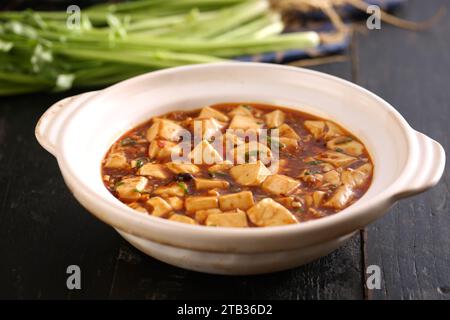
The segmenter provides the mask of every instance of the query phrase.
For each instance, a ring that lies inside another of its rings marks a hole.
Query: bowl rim
[[[268,236],[291,235],[306,232],[317,232],[331,228],[337,225],[346,225],[353,226],[348,231],[355,230],[355,225],[361,227],[370,222],[366,219],[360,220],[369,212],[381,206],[388,207],[397,200],[397,195],[404,191],[405,183],[401,180],[406,180],[415,166],[414,161],[408,161],[417,154],[419,147],[415,131],[392,105],[373,93],[349,81],[317,71],[287,66],[248,62],[223,62],[217,63],[185,66],[156,71],[134,77],[123,81],[97,92],[86,99],[71,113],[64,120],[57,142],[58,149],[56,155],[59,166],[66,182],[77,198],[88,210],[105,222],[117,228],[150,240],[156,240],[143,230],[149,231],[156,227],[162,230],[180,232],[184,232],[193,236],[207,237],[212,236],[219,237],[251,237],[260,238]],[[389,112],[404,133],[406,156],[406,164],[390,186],[381,192],[369,198],[359,200],[357,209],[352,205],[335,214],[318,219],[291,225],[260,228],[226,228],[222,227],[210,228],[199,225],[189,225],[147,215],[136,214],[132,208],[123,208],[123,203],[117,199],[117,203],[103,197],[97,197],[96,193],[89,192],[92,188],[80,179],[69,167],[70,159],[62,152],[67,125],[71,120],[72,116],[80,112],[96,99],[100,99],[111,92],[125,89],[149,78],[167,74],[173,74],[184,71],[213,68],[218,66],[227,67],[280,69],[298,73],[310,75],[339,83],[358,91],[367,96]],[[329,238],[335,238],[335,234],[330,233]],[[295,247],[302,247],[301,243]]]

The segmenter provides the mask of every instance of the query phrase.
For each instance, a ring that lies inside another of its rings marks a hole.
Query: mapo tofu
[[[173,112],[153,118],[128,132],[112,145],[102,163],[102,177],[105,185],[112,194],[139,214],[149,215],[182,223],[212,227],[230,227],[243,228],[276,226],[295,224],[336,214],[361,198],[370,186],[374,167],[367,150],[360,140],[336,123],[294,110],[275,106],[251,103],[227,103],[207,106],[198,110]]]

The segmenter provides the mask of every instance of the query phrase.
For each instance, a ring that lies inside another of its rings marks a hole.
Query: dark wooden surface
[[[60,299],[99,298],[173,299],[180,298],[327,299],[450,299],[450,200],[448,171],[438,186],[425,194],[398,202],[387,215],[356,235],[343,247],[329,255],[297,269],[266,275],[246,277],[230,277],[207,275],[172,267],[142,254],[127,243],[112,229],[94,218],[77,203],[65,186],[54,158],[39,146],[34,137],[34,127],[40,115],[54,102],[75,92],[55,95],[45,94],[0,98],[0,298],[56,298]],[[430,31],[413,33],[383,25],[382,30],[356,36],[347,62],[324,65],[315,69],[351,80],[375,92],[393,104],[415,128],[438,140],[448,151],[450,127],[450,22],[447,17]],[[429,1],[413,0],[399,12],[404,18],[419,19],[432,15],[442,2],[437,0]],[[69,292],[66,287],[66,267],[72,264],[80,265],[82,272],[82,290]],[[368,290],[365,286],[365,268],[370,265],[379,265],[382,272],[382,290]]]

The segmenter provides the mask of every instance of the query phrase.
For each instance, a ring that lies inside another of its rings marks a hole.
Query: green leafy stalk
[[[0,96],[42,91],[59,91],[77,87],[96,87],[108,85],[135,75],[164,68],[189,64],[219,62],[230,58],[283,50],[314,48],[320,41],[317,32],[305,32],[282,34],[283,24],[279,15],[271,10],[267,0],[136,0],[111,4],[96,5],[81,11],[81,25],[73,27],[66,24],[68,16],[66,12],[44,11],[0,12]]]

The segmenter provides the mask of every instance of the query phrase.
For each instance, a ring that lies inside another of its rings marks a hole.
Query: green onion
[[[42,91],[60,91],[80,87],[102,87],[139,74],[160,69],[191,64],[218,62],[242,56],[293,49],[312,49],[320,43],[317,32],[298,32],[282,34],[284,27],[280,14],[272,9],[267,0],[137,0],[111,4],[102,4],[83,9],[81,13],[81,22],[78,28],[69,28],[66,23],[70,16],[64,11],[40,11],[0,12],[0,96]]]
[[[137,159],[136,162],[136,168],[138,169],[142,167],[145,163],[146,162],[142,159]]]
[[[183,190],[185,194],[189,194],[189,190],[186,184],[187,183],[181,182],[179,182],[177,183],[179,187]]]
[[[115,191],[117,188],[118,187],[124,184],[125,183],[121,181],[117,181],[114,185],[113,190]]]

